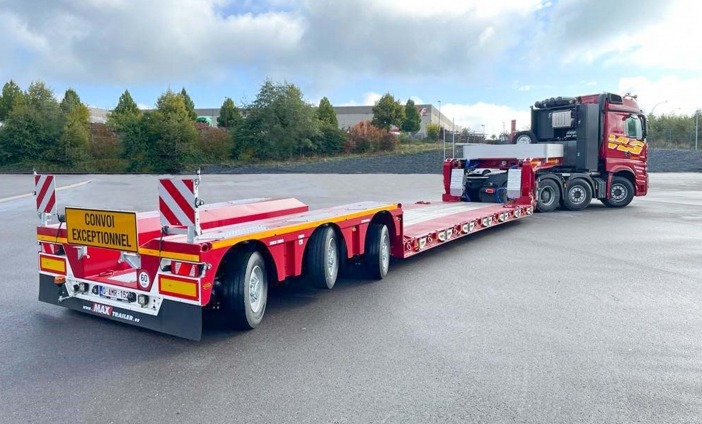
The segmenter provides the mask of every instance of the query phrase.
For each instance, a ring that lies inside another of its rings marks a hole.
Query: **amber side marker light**
[[[58,285],[60,285],[65,283],[66,277],[64,276],[55,276],[54,279],[54,283]]]

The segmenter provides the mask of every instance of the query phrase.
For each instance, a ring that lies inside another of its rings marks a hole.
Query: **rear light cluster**
[[[41,253],[61,256],[66,255],[62,244],[58,243],[40,242],[40,249]]]
[[[175,275],[190,277],[194,278],[201,277],[205,268],[205,264],[200,263],[183,262],[179,261],[171,260],[166,263],[162,263],[162,271],[171,273]]]

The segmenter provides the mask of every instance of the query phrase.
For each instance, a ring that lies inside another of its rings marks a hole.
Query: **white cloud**
[[[455,119],[456,125],[477,132],[482,132],[483,128],[482,125],[485,125],[485,131],[488,136],[500,134],[503,130],[503,123],[505,131],[509,133],[512,119],[517,119],[517,130],[530,127],[530,114],[528,109],[522,110],[516,110],[507,106],[488,103],[479,102],[474,104],[448,104],[442,105],[441,113],[449,119]]]
[[[666,1],[650,0],[621,0],[610,2],[603,8],[601,0],[581,0],[577,1],[561,1],[548,8],[548,25],[541,23],[533,42],[532,55],[538,56],[553,55],[560,57],[563,63],[573,67],[583,63],[606,65],[610,67],[629,67],[633,66],[689,70],[699,70],[702,66],[702,50],[693,47],[694,43],[702,38],[702,26],[696,13],[699,4],[690,0],[670,0]]]
[[[639,76],[619,79],[619,92],[624,93],[628,92],[638,95],[638,103],[646,113],[650,113],[655,106],[655,115],[675,113],[692,115],[696,109],[702,107],[700,96],[702,92],[702,77],[697,77],[686,79],[675,76],[667,76],[653,80]]]

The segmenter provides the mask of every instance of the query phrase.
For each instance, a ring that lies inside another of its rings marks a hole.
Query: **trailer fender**
[[[257,251],[261,253],[264,259],[269,280],[277,282],[280,281],[278,277],[280,275],[284,275],[284,271],[281,274],[280,270],[284,269],[285,261],[284,263],[285,258],[283,254],[275,254],[262,242],[258,240],[251,240],[241,242],[229,248],[222,258],[217,267],[217,274],[224,270],[226,263],[234,259],[235,256],[245,251]]]

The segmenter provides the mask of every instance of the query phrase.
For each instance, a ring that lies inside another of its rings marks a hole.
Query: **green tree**
[[[404,120],[404,109],[395,99],[390,93],[387,93],[378,100],[373,108],[373,115],[372,124],[377,127],[389,131],[393,124],[399,128]]]
[[[194,121],[197,117],[197,113],[195,111],[195,106],[193,101],[189,95],[188,94],[185,88],[182,88],[180,94],[183,98],[184,103],[190,119]]]
[[[433,140],[437,140],[439,138],[440,130],[440,126],[436,123],[428,123],[426,126],[426,135],[427,139]]]
[[[198,154],[196,147],[198,134],[182,95],[169,90],[159,97],[156,110],[149,114],[147,126],[148,130],[149,142],[147,153],[148,163],[155,172],[179,172],[196,162]]]
[[[262,86],[255,101],[247,109],[247,115],[236,134],[235,153],[241,160],[260,159],[286,159],[315,149],[314,139],[319,133],[318,122],[313,107],[304,101],[301,91],[296,86],[287,83],[277,84],[267,80]]]
[[[421,118],[419,113],[413,100],[408,99],[406,103],[404,111],[405,113],[405,118],[401,126],[402,131],[410,133],[416,133],[421,127]]]
[[[90,138],[89,109],[81,101],[77,93],[73,89],[68,89],[65,94],[60,107],[65,116],[65,123],[59,143],[58,150],[60,153],[56,155],[57,159],[71,166],[88,158],[88,154]]]
[[[241,124],[242,118],[239,109],[235,105],[232,99],[227,97],[220,108],[219,115],[217,119],[217,123],[219,127],[230,129],[236,128]]]
[[[77,106],[82,104],[80,99],[77,93],[72,88],[67,89],[61,102],[60,107],[63,113],[67,114]]]
[[[17,115],[11,114],[8,120],[17,119],[28,119],[26,125],[35,126],[35,143],[31,144],[38,146],[38,152],[34,155],[27,156],[23,159],[35,159],[40,158],[51,161],[61,160],[63,156],[59,141],[63,131],[66,119],[60,108],[59,104],[54,96],[53,91],[49,88],[41,81],[35,81],[30,84],[27,91],[26,101],[29,111],[23,111]]]
[[[320,122],[327,123],[334,126],[334,127],[338,127],[338,120],[337,115],[332,105],[327,97],[323,97],[320,101],[319,105],[317,109],[317,117]]]
[[[141,117],[142,113],[133,99],[128,90],[126,90],[120,97],[117,105],[108,115],[107,124],[114,131],[124,131],[126,125],[130,125]]]
[[[0,121],[5,121],[14,107],[25,100],[25,95],[19,86],[12,80],[11,80],[4,84],[0,98]]]

